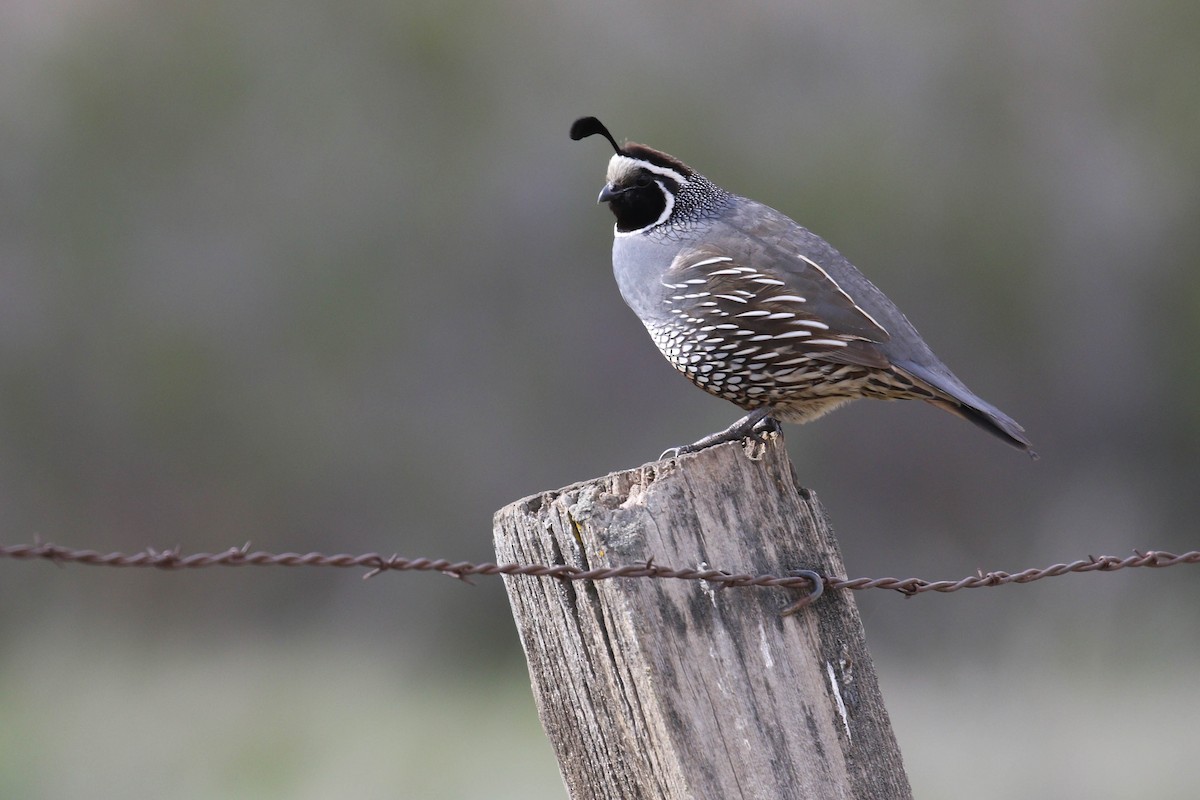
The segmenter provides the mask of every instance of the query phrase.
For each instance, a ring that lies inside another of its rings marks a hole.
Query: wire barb
[[[798,600],[787,606],[781,611],[781,616],[791,616],[815,602],[823,594],[825,587],[825,578],[817,572],[810,570],[795,570],[788,573],[793,576],[805,578],[811,582],[811,588],[809,592]]]

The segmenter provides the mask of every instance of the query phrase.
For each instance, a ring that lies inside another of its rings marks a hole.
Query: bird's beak
[[[606,203],[612,201],[621,194],[624,190],[615,188],[612,184],[606,184],[601,191],[598,197],[597,203]]]

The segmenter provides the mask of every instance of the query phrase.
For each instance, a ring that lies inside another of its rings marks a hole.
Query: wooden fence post
[[[505,576],[505,582],[530,669],[536,701],[571,799],[722,800],[737,798],[908,798],[912,796],[866,646],[858,613],[850,591],[829,592],[793,617],[778,613],[798,597],[794,590],[756,587],[721,589],[696,581],[624,578],[566,583],[549,578]],[[496,512],[494,535],[499,562],[569,564],[585,569],[653,562],[675,568],[699,567],[758,574],[809,568],[825,574],[845,575],[837,544],[815,496],[798,485],[780,435],[770,435],[764,443],[724,445],[527,498]]]

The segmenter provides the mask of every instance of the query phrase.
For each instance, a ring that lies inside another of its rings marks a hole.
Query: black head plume
[[[577,119],[572,125],[570,131],[570,138],[577,141],[597,134],[601,135],[611,143],[617,154],[624,155],[624,151],[604,125],[595,117],[589,116]]]

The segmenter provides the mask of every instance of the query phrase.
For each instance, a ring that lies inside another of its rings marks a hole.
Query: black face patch
[[[608,202],[610,209],[616,218],[618,232],[629,232],[644,229],[659,221],[667,205],[665,190],[659,184],[652,173],[640,169],[630,180],[612,188],[614,195]]]

